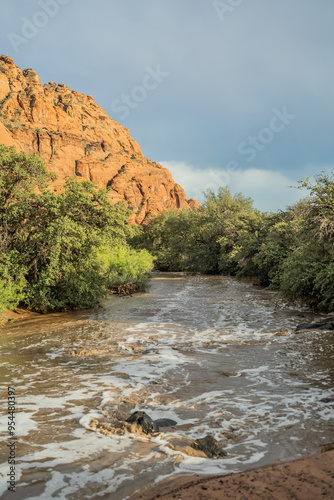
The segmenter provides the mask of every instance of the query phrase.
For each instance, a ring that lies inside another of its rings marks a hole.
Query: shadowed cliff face
[[[79,178],[91,180],[99,187],[111,187],[110,198],[113,203],[124,199],[133,209],[131,221],[138,224],[145,223],[149,217],[169,208],[184,208],[199,207],[198,201],[192,199],[188,200],[181,186],[175,183],[169,171],[158,164],[149,160],[143,155],[137,142],[132,139],[128,130],[110,118],[104,110],[97,105],[92,97],[73,91],[63,84],[51,82],[42,86],[38,74],[30,69],[20,70],[8,56],[0,56],[0,143],[7,145],[14,145],[20,150],[35,153],[39,152],[51,172],[57,174],[57,180],[54,184],[57,191],[66,179],[75,175]]]

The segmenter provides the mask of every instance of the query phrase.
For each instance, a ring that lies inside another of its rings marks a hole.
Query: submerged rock
[[[160,419],[154,420],[154,423],[159,427],[171,427],[177,425],[177,422],[173,420],[165,418]]]
[[[198,439],[191,444],[191,447],[197,450],[204,452],[207,457],[212,458],[222,458],[227,456],[226,452],[220,444],[216,441],[212,435],[207,435],[205,438]]]
[[[159,427],[146,413],[141,411],[136,411],[125,421],[131,424],[135,424],[139,427],[140,427],[143,433],[148,434],[159,432]]]
[[[239,375],[238,372],[230,372],[226,371],[223,371],[219,372],[219,376],[220,375],[227,377],[237,377]]]
[[[97,418],[93,418],[90,423],[88,428],[91,430],[96,431],[102,434],[111,436],[116,435],[122,436],[131,433],[139,435],[143,437],[147,435],[136,425],[120,420],[115,417],[107,421],[103,419],[99,421]]]
[[[202,451],[194,449],[191,445],[193,440],[182,437],[178,437],[169,442],[169,446],[173,451],[180,452],[191,457],[204,458],[208,458],[206,454]]]
[[[334,322],[322,322],[324,323],[302,324],[301,324],[297,326],[295,331],[297,332],[303,330],[312,329],[331,330],[329,331],[334,330]]]
[[[108,354],[109,352],[108,350],[104,349],[75,349],[71,351],[70,354],[73,357],[86,357],[91,356],[104,354]]]

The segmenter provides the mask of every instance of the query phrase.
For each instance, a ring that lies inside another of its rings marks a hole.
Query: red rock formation
[[[0,142],[9,145],[16,145],[17,149],[35,153],[39,152],[51,172],[57,174],[56,189],[60,187],[67,178],[74,176],[93,181],[99,187],[111,186],[110,199],[114,202],[125,200],[133,209],[131,221],[139,224],[147,222],[148,218],[170,207],[183,208],[199,207],[197,200],[188,200],[181,186],[175,183],[169,171],[158,164],[149,160],[143,155],[137,142],[132,139],[128,130],[110,118],[105,111],[96,104],[93,98],[69,89],[65,84],[50,82],[42,86],[38,74],[30,69],[20,70],[8,56],[0,56]]]

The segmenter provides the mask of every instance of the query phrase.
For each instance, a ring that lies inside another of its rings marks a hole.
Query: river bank
[[[16,324],[25,324],[29,325],[31,321],[35,323],[58,321],[58,320],[78,313],[78,311],[62,312],[39,313],[20,308],[16,308],[15,311],[10,310],[6,309],[0,313],[0,331],[6,329],[10,334],[10,328]]]
[[[24,309],[17,309],[14,311],[8,309],[4,309],[6,310],[0,311],[0,328],[6,326],[11,323],[23,321],[28,320],[33,318],[37,318],[41,316],[41,314],[28,311]]]
[[[30,311],[26,309],[17,307],[14,311],[6,308],[4,310],[0,310],[0,328],[8,326],[14,323],[21,322],[29,320],[33,320],[46,319],[44,320],[60,318],[66,315],[74,314],[83,312],[88,311],[94,311],[89,309],[80,309],[71,311],[55,312],[41,313]],[[127,288],[127,286],[121,286],[107,292],[109,296],[114,295],[121,297],[131,296],[137,293],[142,293],[137,290],[133,289]],[[158,278],[152,278],[155,279],[160,279]]]
[[[279,463],[236,474],[222,475],[211,477],[191,476],[184,477],[174,476],[158,483],[131,497],[130,500],[173,500],[178,497],[184,500],[289,500],[301,500],[330,499],[334,498],[334,448],[332,450],[306,458],[288,462]]]

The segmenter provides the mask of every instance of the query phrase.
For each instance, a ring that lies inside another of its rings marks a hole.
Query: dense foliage
[[[300,187],[308,188],[310,195],[284,211],[273,213],[262,213],[253,207],[252,200],[240,194],[232,195],[228,188],[220,188],[217,194],[209,190],[205,195],[205,200],[200,210],[170,210],[152,219],[142,231],[135,231],[128,223],[129,211],[125,204],[112,205],[105,190],[99,190],[89,181],[68,180],[59,195],[49,188],[53,177],[47,171],[39,156],[26,154],[0,145],[0,307],[16,308],[19,304],[29,309],[41,312],[91,307],[98,305],[108,289],[126,284],[136,289],[144,289],[147,284],[154,257],[156,269],[167,271],[184,271],[257,277],[262,284],[278,290],[290,301],[300,301],[322,311],[334,311],[334,179],[324,172],[313,183],[308,179],[300,181]]]
[[[332,177],[322,173],[313,184],[307,179],[300,182],[300,186],[309,189],[310,193],[309,197],[282,211],[275,213],[261,213],[253,207],[252,200],[239,194],[232,196],[228,188],[220,188],[217,194],[209,190],[205,195],[205,201],[200,210],[170,210],[156,217],[150,222],[141,235],[134,238],[133,243],[137,248],[147,248],[156,258],[156,268],[165,271],[187,271],[257,277],[263,285],[280,290],[283,296],[292,301],[300,301],[320,310],[329,311],[334,309],[334,182]]]
[[[138,291],[144,291],[148,284],[150,276],[150,272],[153,267],[154,260],[152,255],[146,250],[135,250],[128,246],[117,246],[111,250],[103,248],[100,251],[100,260],[104,273],[107,278],[107,285],[109,289],[118,288],[126,284],[129,290]]]
[[[144,283],[152,263],[149,258],[142,259],[143,252],[138,253],[128,248],[125,240],[134,233],[128,223],[129,212],[125,204],[114,205],[109,201],[106,190],[96,190],[92,182],[86,181],[77,182],[74,178],[67,181],[63,190],[57,195],[48,187],[52,177],[47,171],[40,157],[26,154],[0,145],[0,306],[13,308],[20,304],[29,309],[42,312],[58,310],[93,307],[99,304],[112,280],[114,262],[111,258],[107,269],[101,256],[104,252],[106,260],[115,253],[115,248],[122,248],[123,262],[137,271],[131,275],[132,280],[137,279]],[[137,263],[137,259],[145,260],[140,267]],[[125,273],[123,279],[128,279],[130,275]]]

